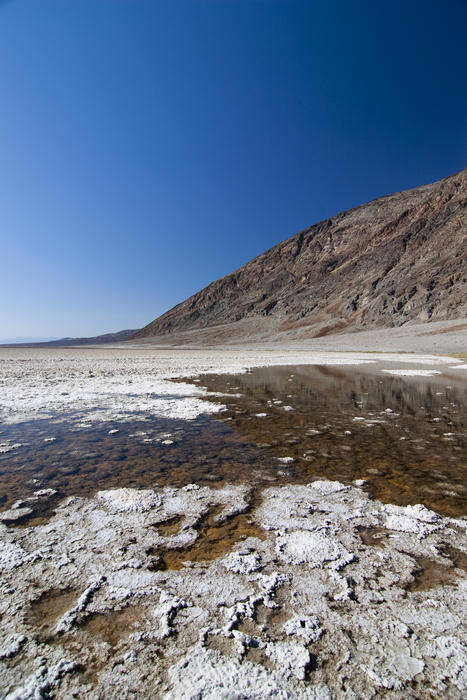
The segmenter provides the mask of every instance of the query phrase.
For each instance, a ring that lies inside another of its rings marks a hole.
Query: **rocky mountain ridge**
[[[259,329],[264,338],[292,329],[301,337],[318,337],[334,333],[431,321],[450,320],[467,316],[467,228],[466,223],[467,169],[435,183],[383,197],[320,222],[280,243],[232,273],[216,281],[156,319],[135,334],[134,338],[168,337],[189,331],[216,329],[224,341],[230,337],[248,337]]]

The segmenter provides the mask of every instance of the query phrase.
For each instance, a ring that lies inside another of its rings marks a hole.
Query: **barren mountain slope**
[[[158,336],[229,324],[229,334],[248,335],[255,326],[270,334],[300,327],[302,336],[310,337],[365,328],[398,326],[408,322],[454,319],[467,316],[467,225],[466,221],[467,169],[438,182],[381,198],[321,222],[282,242],[229,275],[213,283],[167,312],[136,333],[135,338]]]

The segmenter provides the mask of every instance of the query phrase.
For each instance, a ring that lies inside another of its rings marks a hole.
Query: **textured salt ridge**
[[[203,413],[214,413],[224,410],[222,404],[200,399],[210,395],[200,387],[170,381],[170,379],[209,373],[236,373],[260,366],[308,364],[329,365],[350,365],[369,364],[381,360],[387,363],[404,362],[441,367],[452,363],[452,358],[417,355],[312,352],[300,351],[239,352],[229,351],[180,351],[146,350],[126,348],[99,350],[66,350],[54,351],[2,350],[0,354],[0,383],[2,387],[2,402],[0,408],[0,422],[13,423],[40,418],[47,418],[73,411],[75,421],[115,421],[130,420],[142,415],[191,420]],[[0,453],[22,446],[1,442]]]
[[[421,505],[401,507],[371,501],[360,489],[335,482],[318,481],[306,486],[293,485],[265,489],[261,504],[248,515],[261,526],[267,539],[247,538],[213,561],[188,563],[179,570],[153,570],[154,551],[191,547],[201,537],[196,526],[215,507],[219,524],[250,508],[250,492],[244,485],[212,489],[190,485],[181,489],[140,490],[118,489],[99,492],[93,499],[69,498],[62,503],[48,524],[19,530],[0,524],[0,615],[0,689],[7,698],[65,697],[100,698],[146,697],[183,698],[253,697],[258,698],[359,698],[363,697],[418,698],[430,693],[442,698],[460,698],[467,688],[467,646],[463,614],[467,589],[465,573],[455,569],[456,584],[410,592],[421,558],[443,568],[452,565],[445,550],[450,546],[467,552],[466,521],[442,517]],[[76,595],[66,611],[41,624],[30,612],[44,596],[72,589]],[[121,637],[113,644],[87,631],[86,624],[102,614],[108,630],[121,612],[135,611],[134,620],[119,628]],[[381,537],[375,545],[365,544],[360,535],[361,527]],[[161,527],[179,517],[178,530],[167,536]]]
[[[442,374],[442,372],[438,370],[430,369],[431,370],[425,369],[383,369],[382,371],[390,374],[396,376],[428,376],[426,377]]]

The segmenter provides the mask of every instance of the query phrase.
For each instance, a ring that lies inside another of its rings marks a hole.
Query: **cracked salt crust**
[[[400,507],[373,501],[359,489],[336,482],[316,481],[307,486],[293,485],[266,488],[259,504],[253,507],[248,486],[166,488],[154,490],[116,489],[98,492],[93,498],[67,498],[47,524],[17,529],[0,524],[0,615],[0,687],[4,697],[18,700],[51,692],[57,697],[104,698],[149,697],[198,699],[228,697],[333,699],[383,696],[399,700],[414,700],[425,695],[457,699],[467,691],[467,636],[464,619],[467,590],[465,571],[454,569],[449,553],[451,547],[467,553],[466,521],[443,517],[422,506]],[[211,561],[197,561],[175,570],[154,567],[154,553],[186,548],[188,561],[191,547],[200,537],[198,525],[213,508],[222,522],[250,509],[249,518],[264,530],[265,540],[249,537],[234,544],[231,551]],[[450,571],[451,585],[432,586],[428,570],[425,588],[411,589],[423,561]],[[376,545],[365,544],[360,529],[377,528],[381,538]],[[158,529],[176,516],[180,519],[177,531],[165,536]],[[39,604],[41,615],[33,614]]]

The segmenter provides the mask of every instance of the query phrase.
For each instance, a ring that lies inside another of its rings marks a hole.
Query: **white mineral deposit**
[[[58,497],[53,489],[42,488],[2,513],[0,548],[0,683],[6,700],[33,698],[204,698],[305,698],[319,700],[383,697],[402,700],[424,697],[461,698],[467,690],[467,649],[464,622],[467,580],[461,561],[467,554],[466,519],[443,516],[419,504],[405,507],[372,500],[363,490],[364,478],[350,485],[330,480],[267,486],[258,493],[252,484],[223,484],[216,488],[189,483],[182,487],[100,489],[92,495],[59,499],[52,516],[34,525],[20,523],[34,505]],[[442,373],[452,366],[451,358],[277,351],[264,353],[111,348],[103,350],[1,350],[2,420],[6,425],[53,416],[70,409],[76,426],[107,422],[112,441],[119,438],[115,426],[137,415],[192,419],[204,412],[223,412],[219,398],[215,403],[201,386],[170,381],[174,378],[210,373],[241,372],[259,365],[381,363],[380,371],[427,367],[427,373]],[[21,447],[2,442],[2,452]],[[174,442],[166,432],[161,443],[168,446]],[[138,431],[133,438],[145,439],[146,431]],[[356,425],[368,417],[355,415]],[[382,415],[395,420],[389,408]],[[321,431],[310,427],[311,438]]]

